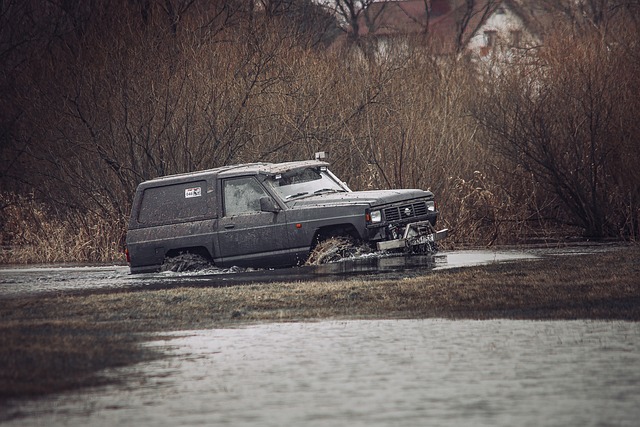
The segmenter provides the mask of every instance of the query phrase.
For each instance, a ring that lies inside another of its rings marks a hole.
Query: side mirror
[[[277,213],[281,210],[280,208],[271,197],[261,197],[260,200],[260,210],[264,212],[268,212]]]

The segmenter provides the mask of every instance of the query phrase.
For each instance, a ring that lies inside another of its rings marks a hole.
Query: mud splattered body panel
[[[433,193],[421,190],[393,190],[353,192],[327,169],[328,164],[321,161],[302,161],[276,164],[260,163],[230,166],[187,174],[168,176],[144,182],[138,186],[132,209],[127,237],[127,245],[132,273],[157,271],[166,258],[187,252],[201,255],[219,266],[283,267],[299,264],[305,260],[313,246],[320,239],[336,235],[346,235],[375,246],[376,242],[396,239],[409,223],[429,221],[434,226],[437,218]]]

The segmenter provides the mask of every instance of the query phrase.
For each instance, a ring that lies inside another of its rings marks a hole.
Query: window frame
[[[259,181],[256,176],[250,175],[252,176],[240,176],[227,178],[223,179],[221,184],[222,206],[222,216],[228,218],[247,215],[253,215],[261,212],[259,199],[263,197],[271,197],[271,196],[265,187]],[[227,209],[228,204],[227,197],[227,185],[235,181],[243,181],[241,180],[254,183],[254,189],[260,189],[263,193],[257,198],[258,208],[257,210],[244,211],[228,214]]]

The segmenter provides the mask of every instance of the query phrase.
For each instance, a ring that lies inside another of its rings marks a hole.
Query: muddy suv
[[[414,189],[353,192],[328,169],[328,163],[320,160],[278,163],[243,164],[184,174],[163,177],[140,183],[135,194],[126,241],[127,257],[132,273],[159,271],[168,261],[188,254],[219,267],[281,267],[299,265],[307,261],[311,255],[317,260],[328,259],[315,253],[329,239],[339,239],[333,250],[344,254],[363,246],[372,250],[417,252],[434,250],[435,242],[445,237],[448,231],[434,231],[438,213],[432,192]]]

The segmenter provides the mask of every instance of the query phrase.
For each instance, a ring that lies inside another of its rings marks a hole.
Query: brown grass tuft
[[[106,218],[91,212],[83,214],[72,210],[66,212],[64,220],[60,219],[58,213],[52,210],[51,206],[35,200],[33,196],[23,196],[12,194],[0,194],[0,206],[6,207],[0,211],[0,217],[4,226],[0,232],[0,263],[11,264],[78,262],[104,262],[123,260],[122,247],[123,223],[113,218]]]

